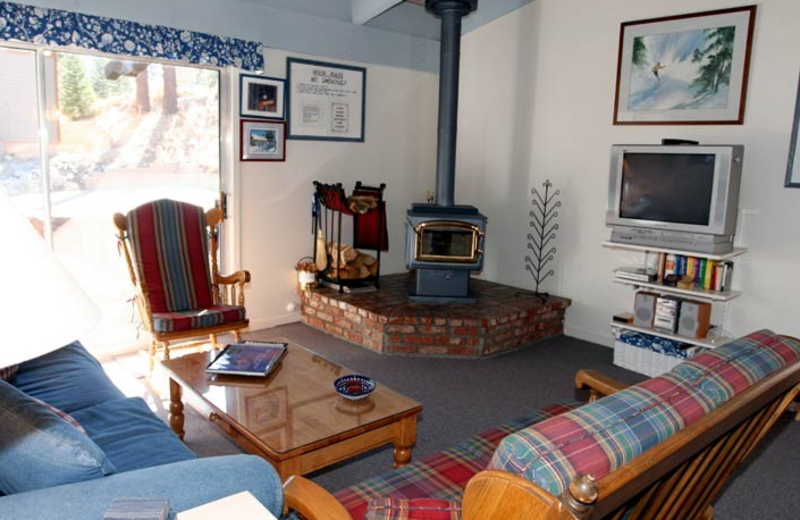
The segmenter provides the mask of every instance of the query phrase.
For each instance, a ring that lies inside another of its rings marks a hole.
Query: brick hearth
[[[407,296],[412,274],[382,276],[380,289],[376,292],[355,294],[340,294],[329,287],[301,292],[303,322],[317,329],[380,353],[414,355],[477,357],[492,355],[519,347],[523,345],[562,334],[565,309],[572,303],[569,299],[551,296],[545,303],[528,292],[517,288],[473,278],[472,286],[478,297],[478,304],[453,305],[410,302]]]

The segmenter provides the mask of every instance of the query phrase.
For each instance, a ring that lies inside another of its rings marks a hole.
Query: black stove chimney
[[[478,5],[478,0],[426,0],[426,10],[441,18],[441,40],[438,143],[436,182],[436,205],[447,207],[454,206],[454,197],[459,81],[461,29],[462,17],[476,10]]]

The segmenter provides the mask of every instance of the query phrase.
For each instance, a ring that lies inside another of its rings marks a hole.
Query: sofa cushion
[[[21,364],[17,375],[13,381],[14,386],[24,392],[68,413],[103,402],[124,397],[121,391],[117,389],[107,376],[97,360],[89,354],[79,341],[52,352]]]
[[[138,277],[147,286],[149,293],[148,298],[152,312],[168,312],[211,307],[213,303],[205,214],[202,208],[187,203],[164,199],[139,206],[127,214],[126,223]]]
[[[12,494],[64,484],[100,478],[115,471],[114,467],[97,444],[49,409],[8,383],[0,380],[0,492],[7,494]]]
[[[153,313],[153,327],[155,332],[171,332],[191,330],[231,323],[244,320],[246,315],[244,307],[229,305],[220,305],[198,310],[188,310],[171,312]]]
[[[461,520],[461,503],[457,501],[451,501],[431,499],[415,499],[409,500],[389,498],[380,498],[370,502],[366,513],[365,520]]]
[[[14,378],[18,371],[19,365],[13,365],[6,367],[0,368],[0,380],[10,381]]]
[[[344,489],[335,494],[336,498],[349,512],[354,520],[363,520],[370,500],[383,497],[402,499],[430,498],[451,501],[460,501],[467,482],[476,474],[485,468],[499,442],[508,435],[530,425],[573,409],[581,405],[579,401],[564,401],[549,406],[474,436],[441,452],[436,453],[398,469],[393,470]]]
[[[116,399],[74,412],[73,416],[86,430],[88,434],[103,450],[118,472],[122,472],[174,462],[197,458],[161,419],[156,417],[141,397]]]
[[[800,358],[800,345],[775,335],[769,331],[760,331],[713,350],[702,353],[679,365],[663,376],[651,379],[560,416],[536,424],[504,439],[493,456],[489,468],[507,471],[532,481],[554,495],[562,493],[576,474],[590,474],[600,479],[699,419],[770,374]]]

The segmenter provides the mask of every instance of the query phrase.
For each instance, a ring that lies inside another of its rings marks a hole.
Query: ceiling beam
[[[358,25],[364,25],[369,21],[395,6],[403,2],[405,0],[351,0],[351,13],[352,23]]]

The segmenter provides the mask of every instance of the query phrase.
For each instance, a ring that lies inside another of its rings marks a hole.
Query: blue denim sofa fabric
[[[129,471],[169,463],[195,459],[196,457],[162,420],[155,416],[144,401],[139,397],[116,399],[76,411],[71,414],[86,430],[88,434],[100,447],[119,472]]]
[[[87,436],[55,413],[5,381],[0,381],[0,491],[8,494],[29,491],[69,483],[97,479],[116,471],[101,448]]]
[[[20,364],[18,373],[10,382],[22,391],[70,414],[75,411],[112,400],[125,397],[123,393],[113,384],[103,370],[100,364],[78,341],[39,358]]]
[[[280,517],[283,502],[281,482],[269,463],[258,457],[247,455],[228,456],[193,460],[116,474],[100,479],[55,487],[0,498],[0,518],[19,520],[102,520],[104,513],[115,498],[168,498],[173,511],[180,512],[246,490],[251,492],[275,517]],[[232,511],[231,519],[236,517]]]
[[[106,476],[99,472],[92,473],[89,480],[64,484],[70,480],[54,481],[34,491],[18,492],[0,497],[0,518],[35,520],[100,520],[114,498],[169,498],[173,511],[178,512],[246,490],[252,492],[277,518],[282,514],[283,500],[280,478],[270,464],[256,456],[244,455],[199,459],[178,439],[165,423],[154,415],[142,399],[125,397],[107,377],[98,361],[76,342],[44,356],[21,364],[18,373],[9,383],[19,391],[69,413],[86,431],[86,435],[66,424],[94,445],[117,472]],[[57,477],[61,471],[38,461],[18,468],[19,474],[34,475],[44,472]],[[0,441],[0,457],[12,444]],[[50,458],[53,450],[47,449],[39,455],[43,459]],[[0,417],[0,429],[7,423],[6,417]]]

